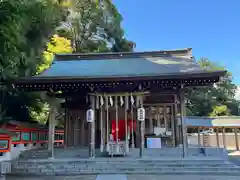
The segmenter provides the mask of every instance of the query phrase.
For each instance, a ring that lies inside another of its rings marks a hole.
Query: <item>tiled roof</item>
[[[104,59],[80,59],[72,59],[65,61],[55,61],[52,66],[41,74],[33,77],[37,79],[39,78],[43,79],[52,78],[78,78],[82,79],[91,78],[99,78],[130,77],[142,77],[146,76],[151,77],[161,76],[165,77],[169,75],[174,75],[197,74],[201,74],[208,73],[208,71],[204,70],[194,61],[186,58],[172,57],[163,56],[161,57],[140,57],[136,58]]]

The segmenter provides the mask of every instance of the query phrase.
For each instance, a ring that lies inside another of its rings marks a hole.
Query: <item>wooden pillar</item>
[[[185,96],[184,89],[181,89],[180,94],[180,110],[181,114],[180,112],[181,121],[182,141],[183,153],[183,157],[187,156],[187,139],[186,134],[185,119],[186,110],[185,107]]]
[[[171,110],[170,108],[171,114],[171,124],[172,138],[172,146],[175,147],[176,145],[176,141],[175,128],[175,124],[174,111],[173,112],[174,107],[175,106],[171,105]]]
[[[220,148],[219,134],[219,128],[216,128],[216,135],[217,147]]]
[[[102,107],[103,115],[102,113],[103,117],[103,123],[102,121],[103,125],[102,123],[103,126],[103,130],[102,128],[103,134],[102,132],[103,138],[103,140],[104,150],[106,147],[105,148],[106,144],[106,116],[105,107],[104,106]]]
[[[65,108],[65,112],[64,123],[64,148],[67,148],[68,144],[68,110],[69,109]]]
[[[129,97],[130,96],[126,95],[125,96],[124,103],[125,101],[124,107],[125,125],[125,154],[127,155],[129,150],[128,146],[129,148],[128,133],[128,116],[127,112],[129,108],[129,106],[128,108],[129,104],[128,101]]]
[[[164,124],[165,130],[168,131],[168,125],[167,112],[167,108],[165,105],[163,108],[163,112]]]
[[[69,147],[73,146],[73,117],[74,119],[73,115],[73,111],[72,110],[69,112],[68,127],[68,133],[69,131],[68,140],[68,145]]]
[[[150,106],[149,111],[149,133],[152,134],[154,133],[153,126],[153,120],[152,113],[152,109]]]
[[[74,127],[73,135],[74,133],[74,146],[78,146],[79,138],[78,132],[79,130],[79,123],[80,119],[79,112],[76,112],[74,120],[74,124],[73,122],[74,126],[73,129]]]
[[[174,126],[173,125],[175,136],[175,147],[177,147],[179,143],[179,126],[177,118],[178,108],[177,102],[178,103],[177,95],[174,95],[174,99],[173,112]]]
[[[91,140],[90,145],[91,156],[89,157],[94,158],[95,156],[95,117],[94,120],[92,123],[88,123],[90,124],[91,139],[90,137]],[[96,114],[95,109],[95,97],[93,96],[91,96],[91,103],[92,109],[93,109],[95,114]]]
[[[235,128],[234,127],[235,138],[236,146],[236,150],[239,151],[239,145],[238,134],[237,130],[239,129]]]
[[[100,142],[101,140],[100,145],[100,149],[102,153],[104,149],[104,135],[103,128],[104,130],[103,117],[103,107],[101,104],[100,111],[100,134],[101,138]]]
[[[135,131],[136,135],[136,140],[135,145],[136,143],[136,148],[140,148],[141,145],[140,144],[141,139],[140,128],[140,123],[137,119],[136,113],[137,111],[138,105],[136,109],[132,109],[135,110],[132,112],[135,112],[134,117],[134,118],[136,121],[136,133]]]
[[[67,131],[67,138],[66,136],[67,140],[66,143],[66,147],[69,147],[70,145],[69,138],[70,140],[70,111],[71,110],[67,109],[66,125]]]
[[[157,127],[161,127],[160,116],[160,108],[158,107],[156,107],[156,114],[157,112],[156,117],[157,123]]]
[[[81,123],[80,130],[80,135],[81,133],[80,137],[81,141],[81,146],[85,146],[88,141],[88,136],[86,136],[85,128],[86,118],[86,113],[84,109],[82,113],[82,118],[80,120],[80,125]]]
[[[140,140],[140,157],[143,157],[144,145],[145,140],[144,139],[144,132],[145,126],[144,128],[144,123],[145,119],[144,121],[140,121],[140,137],[141,135]],[[140,107],[143,108],[143,96],[141,96],[140,99]]]
[[[131,146],[132,149],[135,148],[135,142],[136,144],[134,137],[134,109],[132,104],[131,109],[131,127],[132,125],[131,131],[131,135],[132,139]],[[136,126],[135,135],[137,135],[138,129],[138,124],[136,121]]]
[[[51,153],[51,158],[54,158],[54,150],[55,134],[55,124],[56,126],[55,118],[57,109],[56,105],[57,106],[56,100],[53,98],[51,98],[50,103],[50,107],[49,124],[48,141],[48,151],[52,152]]]
[[[223,144],[224,148],[226,148],[226,142],[225,131],[225,127],[222,128]]]

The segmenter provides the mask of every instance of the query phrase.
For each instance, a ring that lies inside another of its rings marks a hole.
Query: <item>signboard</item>
[[[161,148],[161,138],[149,137],[147,137],[147,148],[155,149],[156,148]]]

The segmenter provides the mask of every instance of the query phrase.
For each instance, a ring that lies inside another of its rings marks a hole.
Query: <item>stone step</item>
[[[238,167],[234,164],[219,164],[201,163],[203,164],[185,163],[180,164],[174,163],[146,163],[148,164],[142,163],[137,164],[125,163],[100,163],[92,164],[78,163],[72,164],[64,163],[66,164],[60,163],[56,164],[54,163],[48,164],[40,163],[42,164],[30,163],[14,163],[13,162],[12,167],[16,168],[27,167],[47,167],[60,167],[64,168],[69,166],[76,167],[80,167],[78,168],[85,167],[100,167],[98,168],[107,167],[135,167],[133,168],[142,167],[220,167]]]
[[[136,174],[153,173],[151,174],[178,173],[187,173],[196,172],[201,174],[210,173],[220,173],[224,172],[230,174],[236,174],[240,175],[240,168],[237,166],[227,161],[221,160],[162,160],[144,160],[124,159],[120,160],[114,159],[90,159],[86,160],[37,160],[19,161],[13,162],[12,167],[12,174],[41,175],[54,175],[59,174],[64,175],[73,174],[77,175],[84,174],[111,174],[117,173]]]
[[[42,169],[32,168],[30,169],[19,169],[12,172],[11,174],[28,175],[71,175],[92,174],[168,174],[166,173],[175,174],[205,174],[213,174],[236,175],[240,175],[240,172],[238,168],[229,169],[217,168],[187,168],[147,168],[143,169],[141,168],[135,169],[137,168],[130,169],[126,168],[118,169],[107,169],[109,168],[103,169],[88,169],[90,168],[82,169],[75,169],[71,168],[65,169]]]
[[[147,164],[159,164],[157,165],[166,164],[213,164],[217,165],[226,164],[233,164],[229,161],[223,160],[210,160],[212,159],[206,160],[192,160],[188,159],[182,160],[184,159],[174,160],[167,160],[169,159],[163,160],[165,159],[159,160],[154,160],[134,159],[108,159],[103,159],[99,158],[99,159],[73,159],[52,159],[54,160],[49,159],[29,160],[19,160],[13,161],[13,163],[18,164],[49,164],[47,163],[54,164],[91,164],[89,165],[96,164],[128,164],[132,165],[143,164],[149,165]]]

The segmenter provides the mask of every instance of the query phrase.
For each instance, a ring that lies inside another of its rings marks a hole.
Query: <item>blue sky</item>
[[[172,49],[191,47],[193,48],[193,54],[196,58],[203,57],[208,57],[210,60],[218,62],[220,65],[224,66],[233,73],[234,81],[235,83],[240,84],[240,6],[240,0],[200,0],[183,0],[179,1],[175,0],[113,0],[124,19],[123,24],[127,38],[136,42],[137,46],[136,51]]]

